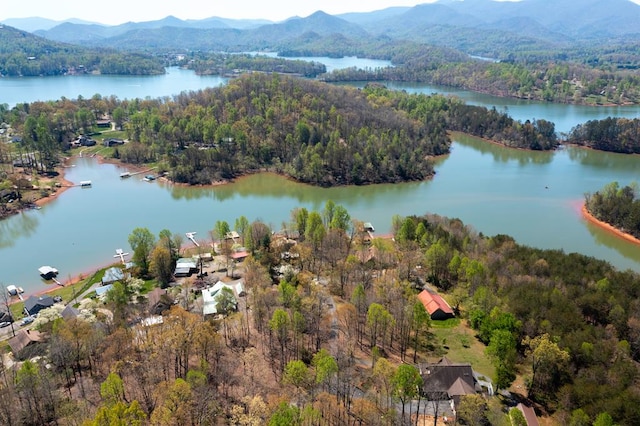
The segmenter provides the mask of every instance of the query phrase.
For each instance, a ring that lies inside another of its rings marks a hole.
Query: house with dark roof
[[[466,395],[473,395],[483,391],[470,364],[466,363],[454,363],[445,356],[436,363],[425,364],[420,366],[420,370],[423,381],[422,393],[429,401],[449,401],[454,413],[462,397]]]
[[[43,309],[49,308],[55,303],[53,299],[47,295],[41,296],[31,296],[26,300],[24,305],[26,310],[30,316],[34,316]]]
[[[10,313],[6,311],[6,308],[0,308],[0,322],[10,322],[10,323],[14,322],[13,318]]]
[[[427,311],[430,315],[431,319],[436,320],[443,320],[448,318],[452,318],[455,316],[453,310],[447,302],[439,295],[435,292],[427,290],[424,290],[417,295],[418,300],[422,303]]]

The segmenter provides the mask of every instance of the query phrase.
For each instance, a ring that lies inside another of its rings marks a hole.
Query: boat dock
[[[22,294],[24,293],[24,289],[21,287],[17,287],[14,285],[10,285],[8,286],[7,287],[7,291],[9,296],[16,296],[22,301],[24,300]]]
[[[125,256],[129,255],[129,253],[125,253],[123,250],[123,249],[118,248],[120,249],[116,249],[116,254],[112,257],[117,258],[119,257],[121,260],[122,264],[126,264],[124,257]]]
[[[158,167],[153,167],[145,170],[134,172],[126,172],[120,173],[120,178],[124,179],[137,175],[142,174],[146,174],[153,170],[157,168]]]
[[[195,245],[197,247],[199,247],[199,243],[196,241],[194,235],[195,237],[196,232],[188,232],[184,235],[186,235],[188,239],[192,241]]]

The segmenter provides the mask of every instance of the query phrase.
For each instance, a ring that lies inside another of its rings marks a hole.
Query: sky
[[[171,15],[181,19],[202,19],[215,16],[224,18],[243,19],[265,19],[278,22],[294,16],[305,17],[319,10],[334,15],[351,12],[368,12],[398,6],[414,6],[418,4],[431,3],[437,0],[303,0],[164,0],[154,2],[135,0],[110,0],[103,2],[84,0],[4,0],[0,12],[0,21],[12,18],[40,17],[60,21],[73,18],[110,25],[116,25],[131,21],[138,22],[157,20]],[[518,1],[516,0],[495,0],[499,1]],[[631,0],[639,4],[640,0]]]
[[[0,21],[12,18],[41,17],[59,21],[74,18],[111,25],[115,25],[131,21],[138,22],[157,20],[171,15],[181,19],[202,19],[215,16],[224,18],[243,19],[265,19],[273,21],[281,21],[294,16],[306,17],[319,10],[332,15],[351,12],[367,12],[397,6],[412,6],[425,3],[430,3],[436,0],[309,0],[305,1],[297,0],[162,0],[153,2],[134,0],[112,0],[101,2],[82,0],[6,0],[0,8]]]

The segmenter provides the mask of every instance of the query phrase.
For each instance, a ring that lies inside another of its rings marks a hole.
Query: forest
[[[637,183],[633,183],[620,188],[619,182],[612,182],[599,191],[592,194],[585,194],[585,205],[588,211],[596,218],[613,226],[618,229],[635,237],[640,239],[640,201]]]
[[[0,75],[13,77],[20,76],[51,76],[71,74],[93,73],[131,75],[164,74],[164,64],[160,59],[148,54],[118,51],[113,49],[102,48],[92,49],[79,46],[50,41],[16,29],[3,25],[0,29]]]
[[[567,138],[567,142],[586,147],[598,150],[630,154],[636,154],[640,153],[640,118],[629,119],[623,118],[609,117],[602,120],[590,120],[573,128]]]
[[[484,347],[473,363],[489,358],[495,385],[531,402],[554,424],[590,425],[597,419],[609,419],[609,424],[632,425],[640,423],[640,396],[637,385],[640,348],[640,276],[630,271],[617,271],[606,262],[578,254],[524,247],[505,234],[488,237],[455,219],[431,215],[392,218],[393,238],[366,238],[362,222],[351,217],[345,208],[330,201],[320,210],[294,209],[284,230],[273,229],[259,220],[249,223],[245,217],[236,218],[234,227],[250,256],[241,264],[229,263],[214,276],[184,279],[179,286],[167,288],[172,301],[154,326],[140,321],[151,313],[147,298],[154,288],[167,286],[163,276],[181,255],[181,237],[163,229],[157,237],[144,228],[133,229],[129,237],[135,265],[133,277],[117,281],[104,299],[73,301],[80,314],[75,319],[62,319],[59,308],[42,311],[34,326],[49,337],[40,344],[27,347],[20,357],[47,356],[5,369],[0,377],[0,421],[7,425],[220,425],[342,425],[347,424],[392,425],[415,424],[403,408],[406,401],[425,409],[427,395],[420,391],[419,364],[444,355],[456,337],[436,338],[440,321],[432,321],[415,295],[426,285],[436,287],[451,303],[460,322],[473,329],[465,344]],[[506,397],[463,396],[457,421],[464,424],[511,425],[505,411],[514,402]],[[197,294],[215,279],[231,280],[241,268],[246,294],[235,309],[225,296],[218,304],[219,315],[204,318],[198,311]],[[211,238],[220,242],[220,254],[229,260],[233,245],[224,237],[232,227],[222,220],[212,223]],[[518,377],[523,388],[512,386]]]
[[[294,60],[276,57],[271,57],[259,54],[230,54],[193,52],[189,55],[185,55],[184,59],[176,62],[176,65],[183,66],[189,69],[193,69],[198,75],[232,75],[250,71],[269,72],[275,72],[287,74],[294,74],[309,78],[314,78],[321,74],[326,73],[326,66],[321,63],[313,61]]]
[[[425,180],[434,173],[430,157],[449,153],[450,141],[447,131],[461,131],[513,147],[541,150],[554,149],[558,144],[553,123],[543,120],[521,123],[494,109],[465,105],[462,101],[441,96],[415,95],[391,91],[379,85],[370,85],[362,90],[276,74],[255,73],[241,76],[223,87],[177,95],[171,98],[121,101],[113,97],[38,102],[0,109],[0,119],[10,124],[14,133],[22,137],[22,142],[0,154],[3,161],[8,162],[12,155],[22,158],[30,152],[38,152],[40,172],[52,172],[57,164],[59,154],[70,147],[70,142],[82,134],[91,134],[98,117],[111,117],[117,129],[121,129],[130,142],[113,150],[113,156],[121,161],[134,164],[157,163],[170,180],[181,183],[206,184],[268,169],[306,183],[325,186]]]

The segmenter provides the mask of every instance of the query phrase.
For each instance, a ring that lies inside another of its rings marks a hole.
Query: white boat
[[[87,181],[81,181],[80,184],[81,187],[90,187],[92,186],[92,182],[89,180],[85,180]]]
[[[129,178],[131,175],[131,173],[129,172],[124,172],[120,174],[120,178]]]

